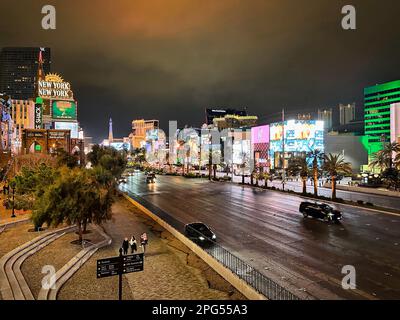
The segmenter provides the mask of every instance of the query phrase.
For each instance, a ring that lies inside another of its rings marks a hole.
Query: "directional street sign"
[[[98,260],[97,261],[97,278],[102,278],[117,275],[119,274],[120,264],[120,257],[114,257],[110,258]]]
[[[125,273],[123,274],[129,273],[143,271],[144,267],[144,255],[145,254],[141,253],[140,254],[136,254],[125,256],[123,258],[123,268],[122,273]]]
[[[143,253],[124,256],[122,254],[122,249],[120,249],[120,256],[103,259],[97,260],[97,278],[102,278],[119,275],[119,300],[122,300],[122,275],[134,272],[139,272],[144,270],[144,255]]]
[[[126,256],[118,257],[112,257],[110,258],[97,260],[97,278],[101,278],[118,275],[120,271],[123,275],[124,274],[135,272],[139,272],[144,270],[144,253],[136,254]],[[122,259],[122,268],[120,268],[121,264],[121,257]]]

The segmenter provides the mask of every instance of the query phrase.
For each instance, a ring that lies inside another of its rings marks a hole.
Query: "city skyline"
[[[109,301],[87,308],[92,315],[104,305],[109,312],[122,309],[110,306],[111,301],[130,301],[129,310],[148,318],[254,318],[275,301],[293,301],[296,306],[314,301],[366,300],[373,302],[400,299],[400,83],[399,0],[249,0],[75,0],[63,1],[1,0],[0,31],[0,305],[12,301],[38,301],[30,305],[42,307],[40,301]]]
[[[126,136],[130,131],[130,120],[159,118],[161,128],[167,128],[169,120],[177,120],[179,125],[200,126],[204,116],[204,109],[208,107],[248,108],[249,113],[258,115],[262,124],[265,117],[278,112],[283,108],[290,112],[298,112],[356,102],[359,117],[363,103],[363,88],[398,79],[397,69],[400,46],[396,40],[396,9],[400,5],[393,1],[377,2],[353,1],[357,11],[357,30],[343,30],[340,25],[342,17],[340,3],[309,1],[307,6],[286,1],[254,1],[251,6],[239,1],[204,2],[200,4],[175,0],[166,4],[155,1],[120,1],[111,8],[103,1],[98,1],[95,12],[88,1],[72,4],[57,3],[57,30],[48,31],[40,28],[41,6],[28,1],[22,1],[32,14],[15,25],[10,22],[17,17],[18,9],[11,1],[3,1],[2,8],[9,13],[0,23],[2,34],[0,46],[46,46],[52,49],[53,70],[62,74],[73,83],[77,98],[80,102],[80,121],[87,134],[98,142],[107,136],[108,117],[113,116],[116,136]],[[105,12],[110,23],[100,23]],[[373,47],[368,39],[374,39]],[[386,10],[389,5],[394,10]]]

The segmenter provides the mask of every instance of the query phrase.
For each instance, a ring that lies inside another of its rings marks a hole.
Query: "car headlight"
[[[205,239],[205,238],[201,236],[200,235],[199,240],[204,241]]]
[[[215,240],[216,239],[216,235],[213,235],[212,238],[213,239]]]

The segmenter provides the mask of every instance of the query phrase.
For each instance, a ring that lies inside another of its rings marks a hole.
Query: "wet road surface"
[[[304,298],[333,299],[400,299],[400,216],[359,208],[342,205],[335,205],[345,216],[341,224],[328,223],[310,218],[303,218],[298,211],[299,204],[303,199],[297,196],[227,183],[211,182],[201,179],[191,179],[169,176],[158,176],[155,184],[146,185],[143,173],[128,178],[128,183],[121,187],[138,195],[165,211],[182,223],[201,221],[209,225],[217,235],[220,244],[258,270],[294,293]],[[346,265],[355,266],[357,290],[344,290],[341,284],[344,275],[341,268]]]

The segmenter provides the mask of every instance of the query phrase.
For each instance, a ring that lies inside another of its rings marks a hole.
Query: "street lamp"
[[[15,185],[13,182],[12,187],[12,213],[11,218],[15,218],[16,217],[15,212]]]

